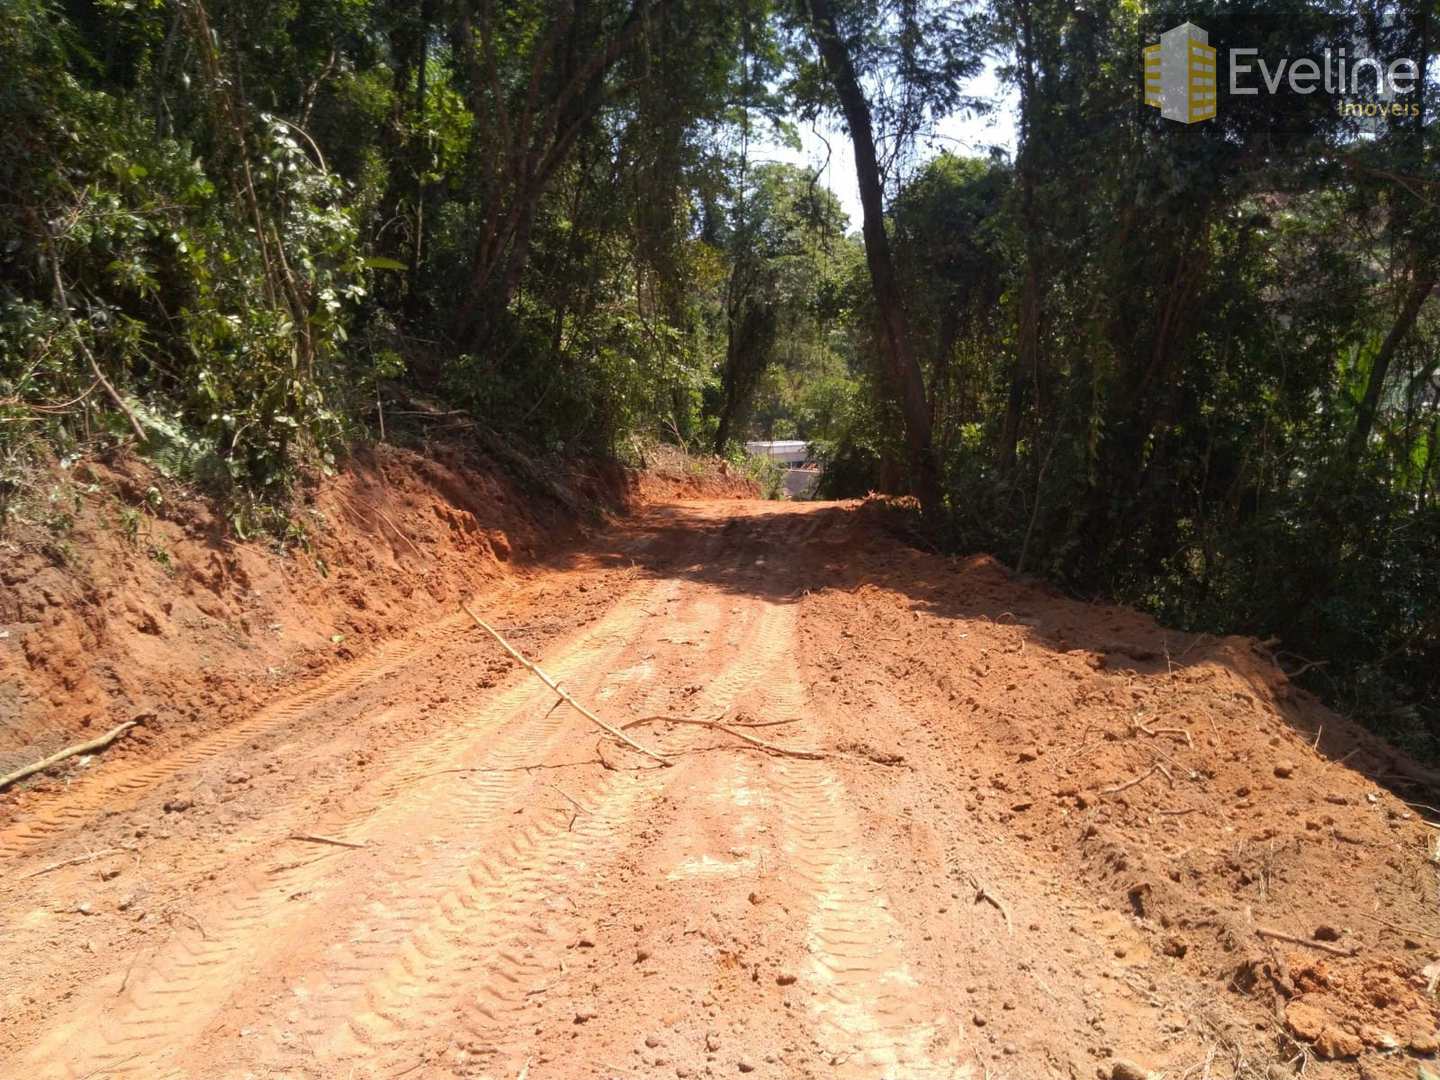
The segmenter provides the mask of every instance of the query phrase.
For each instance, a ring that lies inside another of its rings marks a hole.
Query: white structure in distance
[[[750,441],[745,444],[747,452],[753,455],[766,458],[785,466],[784,487],[788,498],[805,498],[814,491],[820,476],[820,470],[813,462],[809,444],[802,440],[776,440],[772,441]]]

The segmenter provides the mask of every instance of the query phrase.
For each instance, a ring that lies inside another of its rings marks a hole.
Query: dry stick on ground
[[[589,815],[589,811],[584,806],[571,796],[558,787],[552,784],[548,786],[568,802],[575,808],[576,812],[571,818],[567,826],[567,832],[572,830],[576,821],[581,814]]]
[[[289,835],[288,839],[355,849],[365,848],[367,844],[354,842],[319,834],[305,833],[295,833]]]
[[[99,750],[105,748],[130,729],[137,725],[138,721],[129,721],[116,727],[96,738],[83,743],[73,745],[28,766],[22,768],[0,779],[0,791],[17,782],[72,757]]]
[[[1398,933],[1427,937],[1434,940],[1440,940],[1440,934],[1434,932],[1391,922],[1365,912],[1356,912],[1359,916]]]
[[[1358,949],[1352,948],[1348,949],[1323,942],[1311,940],[1264,927],[1256,927],[1256,934],[1262,937],[1308,947],[1331,954],[1344,957],[1352,957],[1357,955]]]
[[[118,854],[128,849],[111,847],[52,863],[27,875],[27,879],[45,875],[63,868],[87,862],[113,854]]]
[[[1137,777],[1120,785],[1098,791],[1099,795],[1110,795],[1117,794],[1137,785],[1161,770],[1161,766],[1157,763],[1144,773]]]
[[[619,729],[603,720],[579,703],[550,676],[525,657],[498,632],[462,603],[461,607],[479,627],[492,637],[518,662],[543,682],[561,699],[605,731],[638,752],[655,760],[666,766],[672,764],[668,759],[636,742]]]
[[[1135,729],[1151,737],[1155,737],[1163,734],[1172,735],[1182,738],[1193,749],[1193,741],[1188,730],[1177,728],[1150,728],[1143,724],[1131,721]]]
[[[968,875],[970,882],[975,890],[974,903],[987,902],[994,907],[1001,913],[1008,932],[1013,934],[1013,928],[1010,915],[1007,908],[999,898],[993,894],[972,875]]]
[[[127,987],[131,976],[136,965],[141,955],[138,949],[132,956],[129,963],[126,968],[123,978],[116,992],[116,996],[123,994]]]
[[[631,721],[622,726],[626,729],[652,722],[661,722],[710,728],[722,731],[770,753],[809,760],[822,760],[826,756],[818,751],[796,750],[785,748],[750,735],[737,728],[746,726],[752,727],[765,725],[753,723],[738,725],[729,725],[718,722],[725,714],[724,710],[713,719],[664,716],[652,716]],[[788,723],[792,721],[777,721],[776,723]]]

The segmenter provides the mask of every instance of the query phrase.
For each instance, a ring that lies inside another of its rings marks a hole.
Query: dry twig
[[[727,724],[718,722],[728,710],[724,710],[713,718],[690,718],[666,716],[651,716],[631,721],[622,726],[626,729],[652,722],[660,722],[711,728],[727,733],[769,753],[810,760],[821,760],[826,756],[818,751],[795,750],[782,747],[748,734],[737,728],[746,727],[768,726],[762,723]],[[774,721],[775,724],[788,723],[793,721]]]
[[[38,877],[63,868],[87,862],[113,854],[120,854],[126,849],[111,847],[52,863],[27,875],[27,879]]]
[[[0,779],[0,791],[15,783],[72,757],[102,749],[108,746],[118,738],[136,725],[139,721],[128,721],[94,739],[68,747],[39,761],[24,767]]]
[[[94,354],[89,347],[70,309],[69,299],[62,278],[58,253],[52,238],[50,245],[52,276],[63,316],[67,324],[74,332],[74,340],[89,364],[96,383],[102,386],[112,401],[124,416],[141,444],[147,442],[147,437],[134,412],[103,372]]]
[[[1193,749],[1193,740],[1188,730],[1179,728],[1150,728],[1143,724],[1136,721],[1132,721],[1133,728],[1148,736],[1153,737],[1161,735],[1172,735],[1183,739],[1189,747]]]
[[[353,849],[358,849],[366,847],[366,843],[358,843],[320,834],[304,833],[292,833],[288,839],[336,846]]]
[[[571,796],[555,785],[547,785],[574,807],[576,813],[572,815],[567,827],[567,832],[572,830],[575,823],[581,814],[589,815],[589,811],[584,806]]]
[[[603,720],[578,702],[549,675],[525,657],[498,632],[462,603],[461,607],[479,627],[492,637],[518,662],[543,682],[562,700],[602,729],[636,751],[657,761],[666,766],[672,764],[668,759],[633,740],[621,730]]]
[[[1114,787],[1100,790],[1098,795],[1114,795],[1138,785],[1161,770],[1161,766],[1157,763],[1144,773],[1124,783]]]
[[[1354,948],[1349,949],[1323,942],[1300,937],[1265,927],[1256,927],[1256,934],[1262,937],[1308,947],[1334,955],[1345,957],[1352,957],[1356,955],[1358,950]]]
[[[1366,912],[1357,912],[1361,917],[1398,933],[1429,938],[1433,940],[1440,940],[1440,933],[1409,926],[1388,921]]]
[[[986,902],[997,909],[1002,916],[1008,933],[1014,933],[1010,915],[1004,903],[992,893],[972,875],[968,875],[971,884],[975,891],[974,903]]]

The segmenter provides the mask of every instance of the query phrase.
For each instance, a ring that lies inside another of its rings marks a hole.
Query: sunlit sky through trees
[[[967,94],[987,104],[985,113],[956,113],[943,119],[932,134],[918,139],[917,156],[911,167],[945,150],[958,155],[989,156],[992,148],[999,148],[1007,157],[1014,158],[1017,137],[1015,120],[1020,103],[1014,86],[1001,80],[997,65],[992,63],[968,85]],[[861,215],[852,146],[839,121],[826,117],[815,125],[803,124],[796,126],[803,145],[799,151],[773,140],[762,141],[751,149],[754,161],[772,160],[822,170],[820,182],[834,192],[849,218],[849,227],[853,230],[860,228]],[[893,193],[896,178],[890,177],[889,189]]]

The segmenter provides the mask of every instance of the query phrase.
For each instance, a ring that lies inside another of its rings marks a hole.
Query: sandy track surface
[[[1095,1077],[1127,1058],[1168,1076],[1259,1077],[1299,1056],[1316,1076],[1414,1076],[1413,1056],[1433,1051],[1434,1011],[1416,983],[1438,940],[1425,825],[1350,763],[1329,762],[1306,724],[1319,711],[1294,703],[1240,646],[1167,635],[1133,613],[1087,607],[1016,585],[988,561],[953,562],[902,549],[856,507],[716,501],[652,508],[546,572],[474,599],[487,618],[584,702],[615,723],[657,715],[789,722],[755,731],[778,744],[824,752],[821,761],[765,755],[711,729],[651,723],[633,731],[675,762],[663,769],[607,740],[452,611],[163,758],[101,762],[4,829],[0,1074],[9,1077],[586,1077],[590,1076]],[[1354,958],[1259,937],[1260,925],[1310,937],[1327,922]]]

